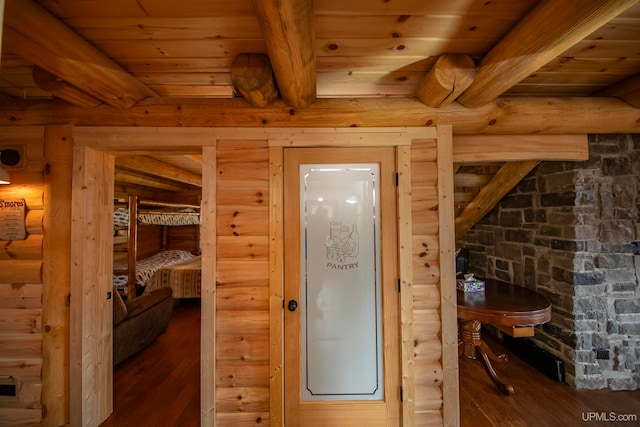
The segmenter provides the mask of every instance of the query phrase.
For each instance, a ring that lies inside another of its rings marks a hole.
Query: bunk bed
[[[198,255],[177,263],[158,269],[151,277],[147,286],[147,291],[164,287],[168,287],[173,290],[174,298],[184,299],[185,298],[200,298],[201,294],[200,288],[201,280],[201,256]]]
[[[182,205],[138,200],[137,196],[129,196],[126,205],[116,202],[114,212],[114,254],[113,283],[118,292],[128,300],[132,300],[147,290],[162,287],[171,287],[174,291],[174,298],[192,298],[200,296],[199,206]],[[178,271],[189,271],[189,273],[172,274],[170,268],[178,265]],[[187,238],[184,231],[176,235],[172,230],[188,229]],[[189,268],[180,265],[184,262],[189,262]],[[158,280],[153,280],[156,274],[160,274]],[[168,276],[170,279],[161,279]]]

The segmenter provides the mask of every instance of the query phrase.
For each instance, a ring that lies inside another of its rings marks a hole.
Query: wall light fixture
[[[8,166],[13,166],[17,165],[20,161],[20,154],[17,150],[11,149],[0,150],[0,164]],[[0,184],[10,184],[10,176],[8,171],[4,168],[0,166]]]
[[[10,177],[8,171],[7,172],[4,168],[0,167],[0,184],[10,184]]]

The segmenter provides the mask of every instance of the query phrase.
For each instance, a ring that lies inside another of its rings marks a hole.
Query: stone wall
[[[470,250],[469,270],[480,276],[492,277],[527,287],[544,295],[552,302],[552,321],[536,328],[536,344],[564,359],[567,382],[579,389],[609,388],[615,390],[634,390],[640,387],[640,255],[634,242],[640,239],[640,135],[597,135],[589,137],[590,160],[583,162],[543,162],[496,206],[494,210],[475,226],[458,245]]]

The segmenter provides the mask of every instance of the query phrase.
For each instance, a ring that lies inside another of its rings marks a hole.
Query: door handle
[[[288,310],[292,312],[293,312],[297,309],[298,305],[297,301],[292,299],[293,300],[289,300],[288,305]]]

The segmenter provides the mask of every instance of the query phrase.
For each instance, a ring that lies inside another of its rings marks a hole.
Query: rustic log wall
[[[217,423],[218,427],[268,425],[269,415],[269,203],[269,153],[266,141],[219,141],[217,152],[217,252],[216,391]]]
[[[1,241],[0,260],[0,377],[13,377],[17,383],[17,397],[0,397],[0,425],[40,423],[42,410],[41,397],[42,381],[41,376],[43,363],[42,350],[43,241],[44,191],[44,127],[29,127],[3,130],[0,140],[0,149],[7,145],[19,146],[24,149],[22,162],[16,168],[8,168],[12,184],[0,186],[0,200],[13,199],[24,199],[26,203],[26,222],[27,240]]]

